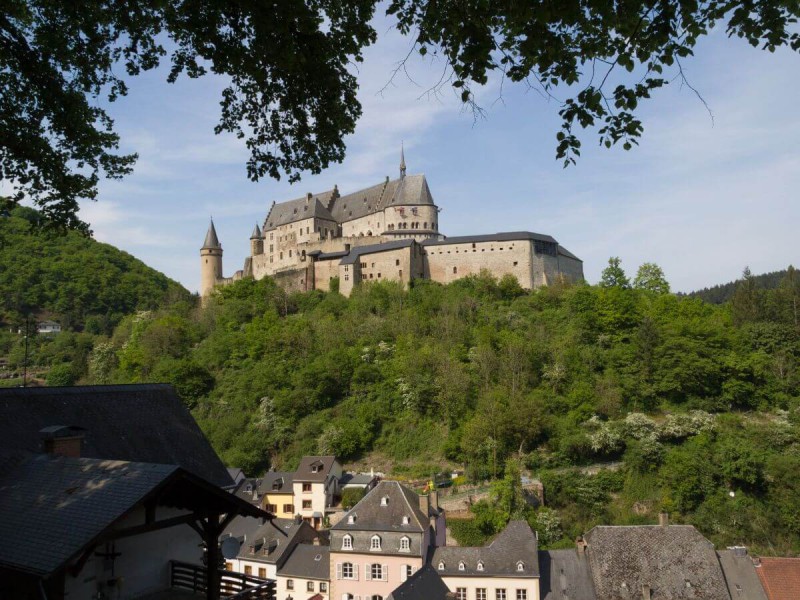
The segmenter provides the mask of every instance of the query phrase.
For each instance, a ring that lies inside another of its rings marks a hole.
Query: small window
[[[399,266],[400,264],[400,260],[398,259],[396,259],[396,266]]]
[[[353,549],[352,542],[352,536],[348,535],[344,535],[342,539],[342,550],[351,550]]]
[[[370,550],[373,551],[380,551],[381,549],[381,540],[380,536],[376,535],[375,535],[371,537]]]
[[[439,571],[443,571],[445,568],[445,563],[441,561],[438,563],[438,567],[437,567]]]
[[[409,552],[410,550],[410,540],[409,538],[405,536],[401,538],[400,543],[400,551],[405,552]]]
[[[305,492],[311,492],[312,490],[312,484],[310,483],[303,483],[302,486],[302,491]]]
[[[409,517],[407,516],[403,516],[402,519],[402,524],[404,525],[408,525],[409,523]]]
[[[517,568],[517,572],[523,572],[525,568],[525,566],[524,562],[520,561],[518,561],[516,566]]]
[[[286,583],[286,589],[289,590],[293,590],[294,588],[294,582],[292,579],[288,579]]]
[[[506,590],[504,589],[497,589],[496,592],[495,596],[496,600],[507,600]]]
[[[456,587],[456,600],[467,600],[467,592],[466,588],[462,587],[458,587],[457,589]]]
[[[453,274],[457,274],[457,268],[455,265],[453,268]]]
[[[319,591],[325,593],[328,591],[328,586],[327,582],[320,582],[319,585]]]
[[[308,582],[307,583],[307,591],[309,592],[313,592],[315,591],[314,582],[310,581]]]
[[[310,500],[303,500],[302,503],[302,508],[305,509],[311,509],[312,507],[312,501]]]
[[[515,262],[514,260],[513,265],[515,268],[518,264],[518,262],[516,261]]]
[[[476,600],[487,600],[487,592],[486,588],[477,588],[476,591]]]
[[[294,508],[293,504],[284,504],[283,506],[283,510],[284,514],[291,514],[294,512]]]
[[[383,565],[378,563],[374,563],[370,565],[370,575],[372,580],[382,581],[384,578],[384,572]]]
[[[381,498],[380,506],[388,506],[389,500],[389,498],[385,496]]]
[[[527,590],[523,589],[517,589],[516,592],[516,600],[527,600]]]
[[[349,515],[348,520],[348,524],[352,524],[356,523],[357,517],[357,515],[353,514],[354,515]]]
[[[460,571],[464,571],[465,569],[465,564],[462,560],[458,565],[458,570]]]
[[[341,565],[341,573],[342,579],[354,579],[354,572],[355,572],[353,563],[346,562]]]
[[[259,568],[258,571],[258,577],[264,579],[267,577],[265,568]]]
[[[477,564],[477,571],[484,571],[484,563],[481,561],[480,560]]]

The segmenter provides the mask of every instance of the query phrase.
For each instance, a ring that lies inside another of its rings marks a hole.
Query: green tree
[[[621,266],[621,261],[619,257],[611,257],[608,262],[608,266],[602,271],[600,284],[603,288],[616,287],[626,289],[630,287],[630,282]]]
[[[74,385],[76,379],[72,364],[61,364],[52,367],[47,373],[46,380],[48,386],[70,386]]]
[[[643,263],[639,268],[633,283],[634,288],[645,290],[659,294],[666,294],[670,292],[670,287],[665,277],[662,269],[654,263]]]
[[[738,282],[731,301],[731,307],[734,319],[739,324],[756,321],[760,318],[761,314],[762,298],[755,279],[749,268],[750,267],[746,267],[743,272],[742,279]]]

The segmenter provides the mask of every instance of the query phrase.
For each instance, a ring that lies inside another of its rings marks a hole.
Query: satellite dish
[[[227,559],[232,559],[236,558],[239,552],[241,545],[240,541],[234,537],[228,537],[221,542],[220,546],[223,557]]]

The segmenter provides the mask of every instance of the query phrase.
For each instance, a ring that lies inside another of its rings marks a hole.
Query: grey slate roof
[[[539,577],[539,571],[537,543],[535,534],[526,522],[518,520],[509,522],[505,529],[487,546],[479,547],[436,547],[430,562],[441,576],[485,577]],[[518,563],[522,563],[522,570],[518,572]],[[484,566],[482,571],[478,569],[479,562]],[[463,562],[463,571],[458,567]],[[443,563],[443,569],[438,567]]]
[[[237,558],[273,564],[280,567],[288,555],[288,551],[297,543],[305,541],[312,541],[313,537],[319,535],[309,524],[302,520],[274,518],[271,522],[265,523],[254,532],[246,543],[242,545]]]
[[[571,259],[583,262],[583,261],[576,256],[565,248],[564,247],[559,245],[558,250],[559,254]]]
[[[729,548],[729,549],[717,552],[718,558],[724,574],[730,595],[733,600],[767,600],[767,596],[762,585],[752,560],[744,548]]]
[[[387,600],[445,600],[448,596],[448,588],[439,575],[430,565],[425,565],[399,586],[388,596]]]
[[[265,220],[263,230],[265,232],[290,223],[309,218],[327,219],[331,221],[335,220],[326,207],[333,192],[332,190],[314,196],[309,200],[306,196],[292,200],[274,204],[271,208]]]
[[[493,242],[525,240],[530,240],[557,243],[553,237],[547,235],[524,231],[517,232],[505,232],[490,234],[467,236],[448,237],[441,240],[429,239],[421,242],[423,246],[468,243]]]
[[[261,239],[262,236],[261,231],[257,222],[252,233],[251,234],[250,238],[251,240],[256,239]]]
[[[371,490],[330,529],[341,531],[386,531],[409,532],[425,532],[429,527],[429,517],[422,512],[419,503],[419,497],[416,493],[397,482],[384,480]],[[409,516],[409,524],[403,525],[403,516]],[[350,515],[354,515],[356,521],[352,524],[348,523]],[[389,500],[383,507],[380,500],[385,497]]]
[[[258,490],[260,494],[293,494],[293,482],[294,472],[280,472],[274,471],[265,473],[262,477],[258,485]]]
[[[211,220],[209,228],[206,235],[202,249],[216,249],[221,248],[214,225],[213,220]]]
[[[301,482],[321,483],[326,480],[336,459],[336,456],[304,456],[294,474],[294,481]],[[313,472],[312,466],[318,466],[318,472]]]
[[[587,550],[596,593],[603,600],[632,600],[642,598],[642,585],[650,586],[652,600],[702,599],[707,600],[730,600],[722,570],[712,544],[692,526],[685,525],[651,526],[596,526],[584,536],[589,545]]]
[[[315,545],[306,543],[302,543],[295,546],[278,572],[282,576],[294,577],[330,581],[330,546]]]
[[[340,486],[352,485],[353,486],[368,486],[375,478],[375,476],[366,474],[343,473],[339,480]]]
[[[0,389],[0,447],[37,453],[42,451],[39,431],[48,426],[78,426],[86,429],[82,456],[103,459],[177,465],[219,486],[232,486],[233,482],[225,466],[171,386],[164,384],[143,384],[139,385],[93,386]]]
[[[367,255],[379,252],[389,251],[412,246],[416,242],[412,239],[405,239],[385,243],[363,246],[352,248],[348,255],[341,260],[340,265],[346,265],[357,263],[362,255]]]
[[[580,556],[576,549],[565,549],[561,550],[539,551],[540,585],[540,594],[541,600],[599,600],[595,593],[587,555]]]

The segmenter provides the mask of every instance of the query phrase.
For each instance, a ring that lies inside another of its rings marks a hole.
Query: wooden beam
[[[220,600],[220,595],[221,580],[219,570],[219,543],[218,538],[222,531],[219,514],[210,514],[207,520],[202,521],[205,535],[204,540],[206,545],[207,569],[207,600]]]

